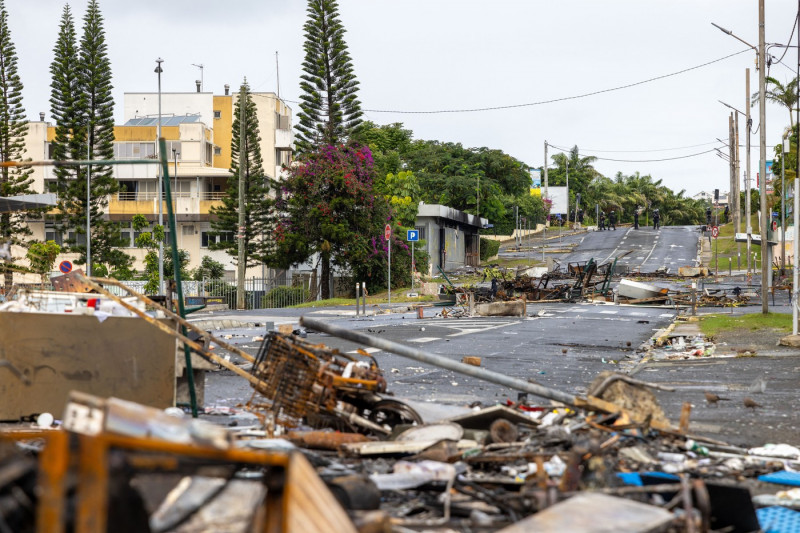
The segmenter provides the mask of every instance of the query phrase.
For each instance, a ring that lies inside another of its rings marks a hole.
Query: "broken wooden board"
[[[441,441],[437,440],[428,440],[424,441],[378,441],[343,445],[342,448],[348,452],[358,455],[364,456],[373,455],[406,455],[419,453]],[[457,442],[457,449],[461,450],[466,449],[474,448],[479,445],[475,440],[463,439]]]
[[[550,507],[501,530],[500,533],[525,533],[529,532],[548,533],[578,532],[585,533],[614,533],[623,531],[629,533],[650,533],[664,530],[675,518],[673,514],[659,507],[645,504],[630,500],[597,493],[584,492]]]

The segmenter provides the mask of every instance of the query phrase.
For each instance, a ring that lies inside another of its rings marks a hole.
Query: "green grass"
[[[784,313],[769,313],[767,314],[756,313],[752,314],[733,316],[723,314],[706,316],[701,319],[700,324],[701,331],[706,335],[713,337],[717,335],[721,332],[733,330],[748,330],[755,331],[763,329],[773,329],[788,333],[792,331],[792,314]]]
[[[716,269],[723,271],[728,271],[732,266],[732,269],[745,269],[747,264],[746,251],[746,243],[736,243],[734,240],[735,229],[733,223],[719,225],[720,231],[719,238],[711,240],[711,259],[707,267],[712,271]],[[756,245],[751,245],[751,250],[755,261],[753,265],[760,264],[760,246]],[[758,215],[751,215],[751,226],[755,233],[758,226]],[[741,267],[737,259],[739,251],[741,251]],[[742,220],[742,224],[743,232],[746,228],[746,221]]]

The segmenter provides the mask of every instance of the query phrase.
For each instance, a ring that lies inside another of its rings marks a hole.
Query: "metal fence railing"
[[[318,280],[307,271],[290,271],[281,276],[264,278],[254,277],[245,279],[244,286],[246,309],[284,308],[318,299],[320,292]],[[232,309],[237,308],[237,285],[236,281],[216,280],[189,280],[181,282],[186,305],[212,304],[226,304]],[[331,290],[333,296],[344,297],[352,297],[353,283],[349,277],[335,277]],[[146,280],[128,280],[121,282],[126,286],[140,293],[145,293]],[[51,283],[46,283],[44,287],[39,283],[29,283],[27,284],[18,284],[18,289],[39,289],[52,290]],[[105,288],[117,296],[126,296],[126,291],[120,287],[110,285]]]

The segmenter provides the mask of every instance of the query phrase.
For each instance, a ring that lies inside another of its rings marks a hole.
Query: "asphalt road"
[[[426,308],[424,319],[408,312],[356,317],[353,308],[292,310],[288,309],[216,313],[201,318],[229,318],[251,322],[297,323],[301,313],[458,361],[465,356],[481,357],[481,368],[526,380],[570,394],[583,394],[596,375],[605,370],[633,371],[638,378],[674,386],[677,392],[656,392],[669,419],[677,422],[683,401],[694,405],[691,430],[741,445],[754,445],[766,442],[793,442],[798,426],[793,407],[800,366],[795,349],[775,349],[775,338],[743,332],[727,341],[732,347],[755,341],[759,357],[707,358],[684,361],[656,361],[640,365],[636,348],[672,322],[677,312],[671,308],[582,303],[552,304],[528,304],[526,317],[501,317],[441,318],[438,308]],[[670,227],[655,231],[650,229],[592,232],[562,237],[560,245],[572,239],[576,246],[561,261],[607,260],[629,251],[620,262],[643,272],[694,264],[700,232],[690,227]],[[399,397],[430,405],[441,404],[464,406],[477,402],[490,405],[516,399],[518,391],[407,359],[391,353],[369,349],[385,373],[389,391]],[[246,402],[253,393],[248,383],[228,370],[206,374],[206,405],[232,407]],[[229,341],[254,354],[260,343],[251,340],[265,331],[263,327],[215,331],[215,336],[233,335]],[[308,332],[308,340],[349,352],[364,347],[318,332]],[[707,390],[732,399],[715,406],[706,405],[703,394]],[[754,410],[743,408],[742,398],[751,396],[764,406]],[[760,311],[758,305],[735,309],[736,313]],[[531,401],[547,404],[546,400],[531,397]],[[791,311],[783,305],[776,311]]]
[[[696,266],[698,257],[698,243],[701,233],[698,226],[670,226],[655,230],[650,227],[641,227],[637,231],[630,227],[620,227],[616,230],[592,231],[584,234],[575,250],[558,258],[561,263],[588,261],[591,257],[600,264],[612,261],[618,257],[618,267],[626,267],[629,272],[653,273],[660,269],[666,269],[670,273],[677,273],[678,268],[685,266]]]

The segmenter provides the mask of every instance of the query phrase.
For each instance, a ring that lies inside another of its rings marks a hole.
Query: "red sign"
[[[387,241],[391,239],[392,231],[390,223],[385,226],[385,238]]]
[[[62,273],[67,274],[71,272],[72,268],[72,263],[69,261],[64,261],[60,262],[59,269]]]
[[[719,234],[719,227],[717,226],[713,226],[711,230],[711,234],[713,238],[717,238]]]

